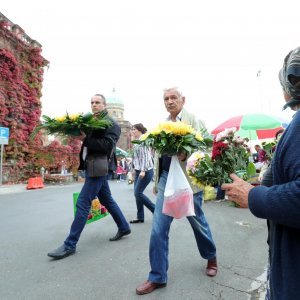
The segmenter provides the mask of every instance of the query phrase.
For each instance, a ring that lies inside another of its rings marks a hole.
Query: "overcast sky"
[[[281,88],[278,79],[278,72],[285,56],[291,49],[300,46],[299,37],[300,20],[299,15],[300,1],[269,0],[185,1],[170,0],[150,1],[135,0],[83,1],[51,1],[24,0],[2,2],[1,12],[14,23],[20,25],[29,36],[42,44],[43,56],[50,61],[50,68],[45,70],[42,97],[43,113],[52,116],[62,115],[67,111],[71,113],[90,111],[90,97],[97,92],[109,96],[114,86],[125,107],[125,118],[133,124],[141,122],[150,128],[165,117],[166,113],[162,98],[162,89],[172,86],[179,86],[186,97],[186,108],[202,119],[210,130],[228,118],[239,114],[259,112],[289,118],[291,113],[281,111],[283,100]]]

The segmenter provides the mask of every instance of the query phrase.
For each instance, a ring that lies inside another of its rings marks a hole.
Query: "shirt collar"
[[[180,112],[176,117],[176,122],[181,121],[182,117],[182,109]],[[168,121],[171,121],[171,117],[170,114],[167,118]]]

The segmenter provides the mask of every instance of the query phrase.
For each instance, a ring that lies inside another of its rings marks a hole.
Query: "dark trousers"
[[[153,202],[144,194],[144,192],[146,188],[151,181],[153,177],[153,169],[152,169],[145,172],[145,176],[143,178],[139,177],[139,175],[141,171],[139,170],[135,170],[134,192],[134,194],[136,199],[137,213],[137,219],[142,220],[144,220],[144,206],[146,206],[153,214],[155,207],[155,206]]]
[[[221,200],[225,198],[225,190],[222,190],[220,185],[219,187],[218,185],[217,190],[217,194],[216,198],[217,200]]]

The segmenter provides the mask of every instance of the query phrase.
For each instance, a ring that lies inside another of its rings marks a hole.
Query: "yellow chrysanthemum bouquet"
[[[36,127],[32,134],[33,139],[38,132],[42,129],[46,130],[48,134],[60,135],[64,135],[79,136],[81,131],[86,133],[91,130],[104,129],[112,125],[109,119],[105,118],[106,114],[100,114],[96,116],[91,113],[84,114],[80,113],[76,114],[69,114],[67,113],[63,116],[52,118],[48,116],[44,115],[42,116],[43,120],[41,124]]]
[[[142,136],[140,140],[133,141],[133,143],[142,144],[147,146],[157,151],[159,154],[172,156],[178,153],[184,153],[189,154],[197,150],[206,148],[206,139],[204,139],[201,133],[194,130],[191,125],[188,125],[183,122],[174,122],[169,121],[158,124],[156,128]]]

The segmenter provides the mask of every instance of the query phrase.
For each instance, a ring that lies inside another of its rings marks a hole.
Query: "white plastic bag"
[[[193,192],[185,175],[181,167],[177,155],[172,156],[171,163],[167,180],[165,188],[164,196],[163,211],[162,209],[163,214],[179,219],[188,216],[195,216],[194,207],[193,196]]]

